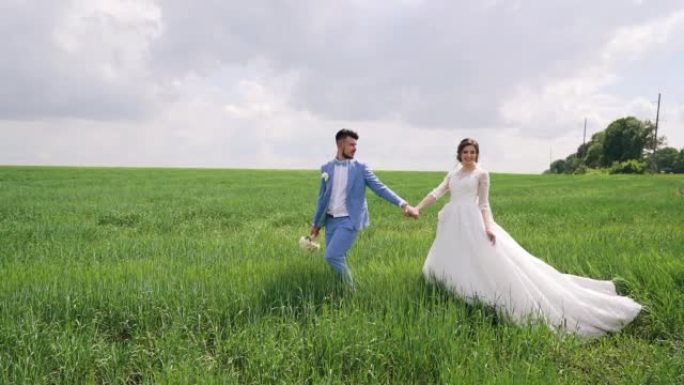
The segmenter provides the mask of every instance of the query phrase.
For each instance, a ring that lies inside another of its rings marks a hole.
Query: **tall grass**
[[[512,325],[484,307],[469,306],[444,290],[424,282],[419,273],[434,234],[438,207],[431,207],[417,222],[403,218],[398,209],[370,195],[371,227],[361,234],[348,258],[358,286],[353,293],[337,282],[320,254],[299,251],[296,240],[308,230],[319,180],[317,171],[196,170],[0,167],[0,384],[40,384],[331,383],[467,383],[490,384],[529,383],[684,383],[683,335],[684,308],[684,178],[676,176],[555,176],[493,175],[491,197],[495,219],[527,249],[565,272],[618,281],[619,288],[647,307],[627,329],[593,341],[555,334],[543,327]],[[408,200],[415,202],[442,180],[442,173],[378,172],[381,179]]]

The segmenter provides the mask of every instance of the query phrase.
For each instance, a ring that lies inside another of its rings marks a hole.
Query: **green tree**
[[[587,151],[591,143],[592,142],[587,142],[589,143],[584,143],[579,146],[576,152],[576,156],[581,159],[584,159],[587,153]]]
[[[603,145],[602,140],[597,142],[592,141],[588,146],[585,157],[584,158],[584,162],[588,167],[593,168],[598,168],[602,165],[603,155]]]
[[[609,166],[616,162],[620,163],[631,159],[638,160],[643,160],[644,150],[648,143],[652,138],[654,126],[648,122],[643,122],[633,117],[625,117],[617,120],[613,122],[606,128],[603,143],[603,157],[601,161],[603,166]]]
[[[645,120],[644,123],[645,127],[651,132],[651,136],[647,142],[644,149],[647,154],[653,153],[654,147],[657,143],[657,148],[663,148],[667,144],[667,140],[665,136],[658,137],[657,141],[654,141],[655,129],[655,124],[649,120]]]
[[[684,148],[682,148],[679,153],[674,163],[673,164],[672,171],[675,173],[684,173]]]
[[[603,152],[603,143],[605,135],[604,131],[595,133],[589,141],[579,146],[575,155],[580,161],[580,166],[583,168],[599,168],[602,166]]]
[[[551,163],[549,171],[550,173],[561,174],[566,172],[567,166],[566,161],[563,159],[560,159],[556,160]]]
[[[610,174],[642,174],[646,171],[645,164],[638,160],[634,159],[630,159],[623,162],[614,162],[612,166],[608,169]]]
[[[675,148],[669,147],[665,147],[657,151],[655,158],[655,162],[657,166],[657,170],[662,171],[671,172],[673,169],[678,157],[679,157],[680,151]]]
[[[655,125],[647,120],[641,121],[633,117],[625,117],[614,121],[604,130],[593,134],[589,141],[579,146],[576,152],[563,159],[558,159],[551,164],[550,169],[544,172],[555,173],[578,174],[589,172],[594,172],[598,169],[612,173],[642,173],[657,169],[671,170],[675,172],[684,172],[684,153],[680,153],[675,149],[665,147],[666,139],[663,135],[655,140]],[[660,149],[653,158],[653,150],[656,146]],[[659,159],[662,151],[663,158]]]
[[[566,168],[565,173],[571,174],[576,172],[577,170],[580,166],[582,164],[581,159],[578,158],[576,154],[570,154],[565,160],[566,164]]]

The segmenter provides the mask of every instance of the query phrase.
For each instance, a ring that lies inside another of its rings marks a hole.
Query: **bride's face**
[[[466,167],[470,167],[476,165],[478,155],[476,150],[474,146],[468,145],[463,148],[460,155],[461,159],[461,164]]]

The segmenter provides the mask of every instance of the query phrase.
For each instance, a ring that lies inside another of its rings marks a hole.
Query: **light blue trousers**
[[[347,252],[351,247],[358,234],[358,230],[355,229],[349,216],[336,218],[328,217],[326,223],[326,250],[325,257],[327,262],[338,275],[345,281],[351,284],[353,282],[351,272],[348,267],[345,260]]]

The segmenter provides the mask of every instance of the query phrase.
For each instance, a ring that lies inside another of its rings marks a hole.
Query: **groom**
[[[322,227],[326,226],[326,261],[347,283],[352,284],[352,278],[351,273],[345,261],[346,255],[361,229],[369,226],[369,217],[364,187],[368,186],[377,195],[391,203],[401,207],[405,215],[418,218],[418,211],[397,195],[380,181],[367,165],[354,159],[357,146],[358,134],[350,129],[341,129],[336,135],[337,153],[335,159],[321,166],[321,181],[320,190],[311,228],[311,236],[316,237]]]

